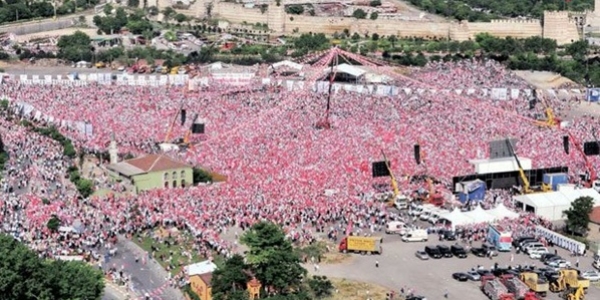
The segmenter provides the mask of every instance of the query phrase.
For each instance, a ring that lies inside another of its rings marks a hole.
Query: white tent
[[[502,203],[495,208],[487,211],[487,213],[495,217],[496,220],[500,220],[505,218],[514,219],[519,217],[519,214],[510,210],[503,205]]]
[[[451,212],[441,216],[440,217],[441,220],[446,220],[452,224],[452,226],[459,226],[468,224],[473,223],[473,220],[467,217],[457,208],[456,208]]]
[[[600,206],[600,194],[596,191],[592,189],[566,189],[561,191],[552,192],[531,194],[516,196],[515,201],[517,206],[522,208],[524,211],[533,212],[537,215],[542,217],[550,221],[555,221],[565,219],[563,212],[571,207],[571,202],[580,197],[587,196],[594,198],[594,206]]]
[[[484,210],[478,205],[474,210],[467,212],[464,213],[464,217],[465,216],[473,220],[473,223],[481,223],[490,222],[494,221],[495,217]]]

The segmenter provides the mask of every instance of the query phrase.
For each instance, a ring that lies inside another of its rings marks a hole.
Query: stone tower
[[[111,135],[111,140],[108,151],[109,152],[110,160],[110,164],[116,164],[118,161],[118,149],[117,144],[114,138],[114,134]]]

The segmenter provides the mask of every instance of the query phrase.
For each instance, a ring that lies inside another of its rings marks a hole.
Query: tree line
[[[519,17],[530,18],[541,18],[543,15],[543,11],[552,11],[563,10],[578,11],[593,10],[593,0],[542,0],[538,1],[534,0],[472,0],[408,0],[411,4],[427,12],[460,20],[467,20],[471,22],[481,21],[488,22],[492,19],[499,18],[515,18]]]
[[[14,0],[4,0],[0,2],[0,24],[24,20],[40,18],[48,18],[55,15],[60,16],[74,13],[78,10],[91,8],[98,4],[100,0],[70,0],[62,1],[62,5],[57,3],[56,11],[51,1],[36,1]]]

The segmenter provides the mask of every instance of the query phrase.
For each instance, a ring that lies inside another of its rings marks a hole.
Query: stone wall
[[[568,12],[545,12],[543,27],[540,20],[493,20],[489,23],[478,22],[470,23],[466,21],[460,22],[435,22],[415,20],[395,20],[391,19],[361,20],[345,17],[330,17],[289,15],[285,13],[283,5],[277,7],[274,3],[270,4],[266,12],[262,13],[259,8],[246,8],[239,4],[222,2],[215,0],[197,0],[196,13],[202,17],[206,9],[198,9],[209,2],[213,3],[213,16],[234,23],[267,23],[271,31],[276,34],[306,33],[310,32],[327,34],[340,33],[347,29],[352,33],[367,34],[377,33],[381,35],[395,35],[402,37],[446,38],[462,41],[474,38],[477,34],[486,32],[498,37],[508,37],[523,38],[535,36],[542,36],[554,39],[561,45],[579,39],[578,33],[575,21],[571,19]]]
[[[32,34],[41,32],[57,30],[71,27],[78,22],[78,17],[67,17],[56,20],[49,19],[45,20],[34,21],[22,23],[10,24],[0,26],[0,33],[8,32],[12,33],[16,35],[21,35]]]
[[[579,39],[579,34],[576,22],[571,19],[568,12],[556,12],[544,11],[544,23],[543,36],[546,38],[556,39],[558,45],[562,45],[571,43],[571,42]]]

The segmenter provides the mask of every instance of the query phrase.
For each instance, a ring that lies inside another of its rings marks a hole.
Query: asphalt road
[[[109,260],[108,264],[102,264],[105,269],[114,266],[118,270],[123,269],[125,273],[130,275],[132,284],[130,287],[130,291],[141,297],[147,294],[151,295],[152,299],[176,300],[183,299],[182,293],[178,290],[171,288],[166,284],[168,273],[154,260],[147,260],[147,254],[141,248],[134,243],[124,238],[120,237],[117,246],[117,254]],[[144,264],[141,258],[145,255],[147,262]],[[139,262],[134,261],[136,257],[140,258]]]
[[[493,259],[481,258],[471,255],[466,259],[448,258],[422,261],[415,257],[416,250],[423,250],[426,245],[435,245],[442,244],[451,245],[455,242],[437,242],[437,235],[431,235],[428,242],[405,243],[401,241],[399,236],[380,233],[384,239],[382,255],[366,256],[354,254],[351,260],[340,264],[328,265],[321,265],[318,273],[314,273],[314,268],[307,266],[308,270],[316,275],[325,275],[329,277],[345,278],[360,281],[369,282],[382,285],[396,291],[409,288],[419,295],[425,296],[429,299],[444,299],[443,294],[446,289],[449,294],[449,299],[474,300],[488,299],[480,290],[479,282],[459,282],[452,279],[451,274],[457,272],[464,272],[481,265],[489,269],[497,262],[500,266],[526,264],[542,267],[543,263],[530,259],[527,255],[513,253],[514,261],[510,261],[512,253],[502,253]],[[580,257],[580,269],[584,271],[591,269],[592,257]],[[600,289],[594,286],[589,289],[586,299],[600,299]],[[574,265],[576,261],[565,251],[559,248],[559,254]],[[558,294],[549,293],[546,299],[556,300],[560,299]],[[375,260],[379,261],[379,268],[375,267]]]

